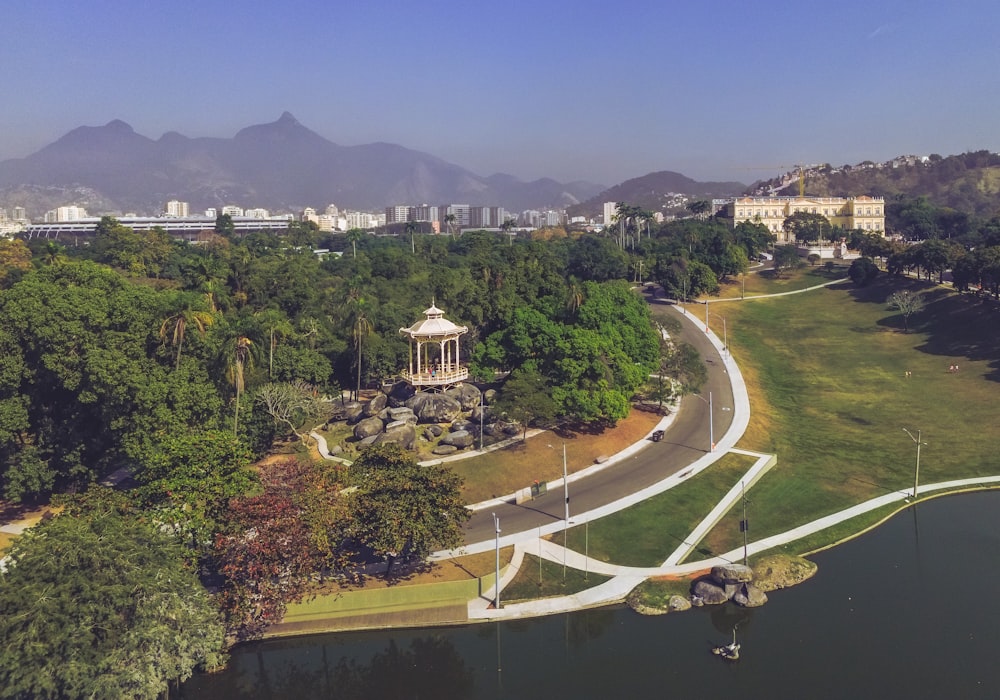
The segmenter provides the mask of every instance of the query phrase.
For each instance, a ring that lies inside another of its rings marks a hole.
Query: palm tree
[[[456,221],[456,217],[453,213],[449,213],[444,216],[444,221],[446,224],[449,235],[451,235],[452,231],[452,224]]]
[[[363,238],[364,232],[360,229],[356,228],[352,228],[345,233],[346,240],[351,243],[352,247],[353,258],[356,259],[356,243]]]
[[[47,241],[42,259],[45,265],[56,266],[63,264],[66,260],[65,250],[63,246],[54,241]]]
[[[501,229],[508,238],[509,245],[513,246],[512,245],[513,237],[509,235],[511,230],[515,225],[516,221],[512,218],[506,218],[500,227]]]
[[[355,400],[358,400],[360,396],[363,350],[363,341],[372,332],[373,327],[363,310],[357,314],[353,327],[352,334],[354,338],[356,347],[357,377],[357,382],[355,396]]]
[[[187,325],[192,323],[203,338],[207,330],[214,322],[214,316],[207,311],[193,309],[188,306],[182,310],[172,315],[163,321],[159,333],[160,340],[166,340],[169,336],[171,345],[175,345],[177,349],[175,363],[175,370],[179,368],[183,342],[185,337]]]
[[[415,255],[415,234],[418,227],[416,223],[412,221],[408,221],[405,225],[405,230],[411,239],[411,254]]]
[[[274,351],[280,338],[286,338],[293,333],[293,328],[290,322],[284,314],[276,309],[265,309],[254,315],[261,319],[261,325],[266,329],[269,340],[268,347],[268,378],[273,380],[273,367]]]
[[[236,390],[236,400],[234,416],[234,437],[238,433],[238,419],[240,399],[245,387],[245,369],[253,367],[253,342],[245,336],[240,335],[231,340],[227,349],[228,354],[227,361],[227,373],[229,381],[233,384]]]
[[[568,294],[566,307],[574,317],[584,301],[584,293],[583,288],[579,281],[571,277],[569,281]]]

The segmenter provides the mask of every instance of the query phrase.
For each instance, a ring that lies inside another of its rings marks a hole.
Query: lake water
[[[234,651],[229,667],[222,673],[196,677],[183,686],[184,699],[260,698],[437,698],[758,698],[779,699],[904,698],[1000,698],[1000,492],[983,492],[937,499],[900,513],[871,533],[814,557],[820,568],[814,579],[796,587],[771,593],[769,604],[751,611],[727,605],[665,616],[643,617],[622,606],[517,622],[450,628],[320,635],[244,645]],[[733,664],[710,654],[710,646],[728,641],[736,624],[743,657]]]

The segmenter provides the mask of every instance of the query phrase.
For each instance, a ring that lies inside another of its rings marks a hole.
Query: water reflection
[[[235,655],[229,669],[219,674],[199,677],[185,688],[184,697],[245,698],[252,700],[332,698],[359,700],[371,698],[472,698],[473,673],[451,642],[439,635],[413,638],[405,648],[393,639],[363,662],[356,656],[344,654],[340,644],[321,644],[317,646],[296,646],[303,654],[285,653],[280,644],[266,642],[243,648]]]
[[[802,585],[769,594],[770,603],[750,611],[726,604],[658,617],[643,617],[619,606],[539,619],[431,630],[404,630],[325,635],[240,646],[224,673],[198,677],[184,686],[183,697],[196,699],[243,698],[436,698],[513,698],[722,697],[829,700],[851,697],[914,698],[996,698],[1000,677],[995,655],[1000,641],[1000,491],[934,500],[900,515],[857,540],[815,556],[820,573]],[[743,649],[738,663],[723,663],[709,648],[730,639],[735,626]]]

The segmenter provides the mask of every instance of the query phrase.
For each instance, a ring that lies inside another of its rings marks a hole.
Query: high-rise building
[[[171,200],[166,203],[166,215],[172,217],[189,217],[189,203],[187,202],[176,200]]]
[[[404,205],[393,205],[385,208],[385,216],[386,224],[400,223],[404,223],[411,220],[410,215],[411,207]]]
[[[74,205],[55,208],[57,209],[47,211],[44,216],[44,220],[49,223],[56,222],[64,222],[77,221],[87,217],[88,215],[85,209]]]
[[[240,217],[244,215],[244,210],[240,207],[233,205],[227,205],[222,208],[221,213],[224,215],[228,215],[232,217]]]
[[[450,204],[448,205],[442,205],[438,208],[442,221],[448,216],[453,216],[454,220],[451,224],[451,231],[457,231],[470,226],[470,205],[464,204]]]
[[[325,214],[332,217],[336,217],[340,214],[338,207],[334,204],[331,203],[326,207]]]
[[[440,222],[439,211],[439,207],[423,204],[412,208],[414,209],[412,215],[414,221],[429,222]]]
[[[603,222],[605,226],[609,226],[614,222],[617,211],[617,202],[605,202],[603,205]]]
[[[14,206],[12,212],[12,218],[16,221],[27,221],[28,219],[25,208],[21,206]]]

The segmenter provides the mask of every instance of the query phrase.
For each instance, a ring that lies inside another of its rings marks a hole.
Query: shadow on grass
[[[992,381],[1000,381],[1000,304],[992,298],[954,292],[941,288],[934,283],[902,277],[884,276],[868,287],[854,288],[848,292],[857,303],[883,305],[889,311],[887,302],[890,295],[896,291],[909,290],[922,296],[925,308],[911,315],[907,331],[902,314],[892,313],[878,321],[875,329],[865,328],[851,329],[859,332],[896,332],[922,335],[926,342],[915,347],[919,351],[942,358],[942,371],[946,371],[957,360],[985,362],[990,371],[983,376]]]

